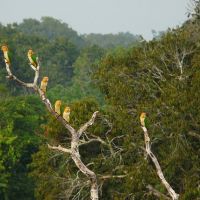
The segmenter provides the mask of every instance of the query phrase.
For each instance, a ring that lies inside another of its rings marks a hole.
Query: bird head
[[[145,118],[146,117],[146,113],[144,112],[142,112],[140,116],[140,118]]]
[[[43,77],[42,81],[44,82],[48,82],[49,78],[47,77]]]
[[[33,50],[31,49],[28,50],[28,55],[32,56],[31,55],[33,54]]]
[[[64,112],[67,112],[65,113],[70,112],[70,107],[66,106],[68,107],[65,107]]]
[[[8,49],[7,45],[3,45],[1,48],[2,51],[4,52],[8,51]]]
[[[61,106],[62,103],[61,100],[57,100],[55,104],[59,106]]]

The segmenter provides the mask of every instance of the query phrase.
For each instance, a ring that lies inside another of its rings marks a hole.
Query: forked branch
[[[10,71],[10,63],[8,63],[5,59],[6,69],[8,74],[7,78],[15,81],[22,86],[26,87],[27,88],[32,88],[40,97],[42,101],[45,105],[47,109],[59,122],[63,124],[65,128],[69,131],[72,137],[71,142],[71,149],[68,149],[61,146],[52,146],[48,144],[49,149],[51,149],[61,151],[65,153],[69,153],[74,162],[81,172],[87,176],[89,178],[91,185],[90,195],[92,200],[98,200],[98,186],[97,181],[96,174],[92,171],[82,162],[80,158],[79,147],[80,139],[79,139],[82,134],[89,126],[93,125],[95,119],[98,112],[98,111],[94,112],[90,120],[80,127],[81,128],[77,131],[70,125],[64,119],[64,118],[57,114],[52,107],[50,100],[46,97],[45,93],[42,91],[38,85],[39,73],[40,65],[39,67],[39,63],[36,69],[32,64],[31,67],[35,72],[35,76],[33,82],[34,83],[26,83],[17,78],[14,74],[13,76],[11,69]]]
[[[77,131],[79,138],[81,136],[84,131],[86,131],[86,130],[88,127],[93,125],[96,117],[98,113],[98,111],[94,112],[90,120],[80,127],[81,128]]]

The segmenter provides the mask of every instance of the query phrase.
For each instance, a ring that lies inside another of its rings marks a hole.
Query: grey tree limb
[[[165,178],[160,165],[156,157],[151,150],[150,142],[150,138],[148,134],[147,128],[143,126],[140,128],[142,128],[144,135],[145,146],[146,152],[151,159],[154,164],[155,165],[157,174],[161,181],[161,182],[164,186],[168,192],[172,199],[173,200],[178,200],[179,198],[179,193],[178,195],[167,181]]]

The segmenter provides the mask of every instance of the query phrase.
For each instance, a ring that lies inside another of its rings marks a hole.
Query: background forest
[[[15,23],[4,26],[0,24],[0,45],[7,43],[13,55],[12,62],[12,70],[21,79],[28,82],[33,79],[34,75],[28,64],[26,55],[29,48],[33,48],[41,60],[41,76],[49,76],[49,82],[47,95],[52,102],[61,99],[65,105],[71,105],[71,124],[76,127],[90,119],[91,115],[94,111],[99,110],[100,114],[94,126],[89,129],[89,133],[106,138],[105,134],[109,127],[101,119],[106,119],[112,127],[108,135],[109,139],[116,138],[115,143],[117,150],[112,156],[104,146],[97,142],[82,146],[80,152],[83,160],[99,176],[100,192],[100,200],[153,200],[160,199],[149,191],[149,186],[162,193],[168,195],[165,189],[161,184],[151,160],[145,157],[143,135],[139,120],[140,112],[146,112],[149,120],[148,128],[151,139],[151,147],[159,161],[166,179],[180,196],[180,200],[200,200],[200,106],[199,102],[200,92],[200,24],[199,11],[196,9],[196,16],[185,22],[182,26],[175,29],[169,29],[148,42],[140,36],[128,33],[110,34],[105,35],[99,34],[80,35],[66,24],[50,17],[43,17],[40,21],[33,19],[26,19],[20,24]],[[49,150],[46,143],[68,145],[67,131],[50,116],[38,97],[31,91],[18,86],[15,82],[5,80],[6,73],[4,59],[1,51],[0,56],[0,179],[0,200],[22,200],[89,199],[89,188],[80,186],[87,180],[80,174],[77,181],[77,169],[69,156],[62,153]],[[111,178],[100,178],[106,175]],[[75,195],[81,190],[79,197]]]

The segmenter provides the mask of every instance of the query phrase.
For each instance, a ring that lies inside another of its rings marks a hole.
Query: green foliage
[[[35,136],[36,131],[39,131],[40,124],[45,121],[42,119],[44,111],[39,102],[38,98],[29,96],[31,97],[27,97],[9,98],[5,100],[3,99],[1,100],[0,109],[1,114],[0,119],[0,128],[1,126],[0,135],[0,171],[1,175],[0,182],[0,199],[14,199],[18,198],[26,200],[33,199],[33,190],[32,185],[33,183],[31,179],[27,177],[28,171],[27,164],[31,163],[31,154],[37,151],[38,146],[40,139]]]
[[[6,199],[8,199],[8,195],[7,191],[9,186],[9,180],[11,176],[10,172],[9,174],[10,169],[14,164],[16,161],[16,157],[13,146],[11,145],[13,144],[16,137],[8,136],[7,137],[1,134],[0,135],[0,172],[1,176],[0,177],[0,197]],[[7,132],[9,131],[8,129]]]
[[[137,46],[140,40],[141,39],[139,35],[134,35],[128,32],[124,33],[112,34],[96,34],[92,33],[87,35],[85,34],[83,38],[84,38],[86,42],[93,45],[97,45],[103,48],[111,48],[120,47],[118,46],[124,47]]]
[[[198,123],[200,116],[198,110],[200,105],[197,102],[199,98],[199,93],[196,87],[199,83],[199,70],[194,63],[199,64],[198,54],[199,50],[187,31],[181,29],[169,31],[158,40],[155,40],[148,43],[144,43],[142,47],[125,50],[122,49],[106,56],[102,61],[99,68],[94,77],[104,94],[106,94],[107,103],[110,107],[113,113],[116,134],[126,134],[127,139],[124,140],[124,153],[123,157],[128,157],[126,164],[136,169],[129,171],[135,173],[138,168],[142,175],[137,183],[134,173],[132,184],[136,191],[128,190],[135,195],[135,199],[143,199],[142,194],[146,194],[145,188],[136,186],[142,182],[144,186],[150,183],[160,191],[164,192],[160,182],[154,173],[155,169],[147,166],[142,168],[141,163],[142,157],[139,148],[143,141],[142,132],[139,128],[139,114],[144,111],[147,112],[150,123],[149,130],[152,141],[152,149],[155,153],[164,171],[166,178],[177,192],[181,194],[181,199],[190,198],[196,199],[199,194],[198,186],[199,182],[195,179],[199,173],[198,166],[199,149],[198,138],[192,138],[190,133],[191,131],[197,133],[200,127]],[[135,159],[133,160],[127,156],[129,148],[133,149]],[[188,173],[193,184],[188,187],[184,183],[187,178],[189,178]],[[182,65],[183,73],[181,73],[178,59],[182,59]],[[145,176],[147,170],[152,173]],[[126,142],[131,135],[131,142]],[[151,197],[145,197],[145,199],[151,199]],[[125,185],[121,188],[128,188]],[[153,164],[149,163],[150,167]]]
[[[13,55],[12,70],[18,77],[25,81],[30,82],[34,74],[28,63],[26,56],[27,51],[31,46],[41,59],[41,76],[49,76],[49,82],[47,95],[53,104],[58,99],[62,100],[62,113],[65,106],[70,106],[71,110],[70,119],[70,124],[77,129],[84,123],[89,120],[94,111],[99,110],[99,114],[94,125],[87,130],[89,137],[93,134],[105,140],[111,139],[114,153],[110,151],[110,146],[96,142],[80,146],[81,158],[85,164],[90,163],[89,168],[95,171],[98,176],[98,181],[102,188],[101,200],[122,200],[126,199],[147,200],[156,200],[155,196],[147,190],[147,185],[151,185],[160,192],[167,194],[156,173],[154,165],[149,158],[145,159],[143,134],[139,122],[139,116],[141,112],[146,112],[149,120],[148,128],[151,140],[151,147],[158,159],[167,180],[180,196],[180,200],[198,200],[200,193],[199,187],[200,183],[199,162],[200,148],[199,144],[200,116],[199,96],[200,74],[199,70],[200,60],[200,38],[199,19],[195,18],[193,22],[187,21],[182,27],[168,31],[148,42],[144,41],[139,43],[140,37],[132,35],[128,33],[115,35],[92,34],[81,37],[66,24],[49,17],[44,17],[39,21],[32,19],[24,20],[22,24],[0,25],[0,44],[7,43]],[[70,147],[70,136],[64,127],[54,118],[48,115],[38,97],[29,94],[33,93],[25,89],[20,89],[13,81],[5,81],[6,72],[3,61],[0,61],[0,156],[0,199],[40,199],[71,199],[87,180],[82,174],[78,173],[80,179],[76,179],[77,175],[77,168],[69,156],[64,154],[48,150],[46,145],[46,141],[52,144]],[[89,199],[89,187],[83,187],[80,199]],[[114,176],[123,175],[123,178],[115,178],[103,179],[102,175]],[[117,46],[130,47],[125,49],[121,48],[109,49]],[[109,133],[110,127],[105,118],[112,124],[112,129]],[[38,148],[42,141],[44,145]],[[10,96],[14,94],[19,97]]]
[[[49,40],[38,35],[26,35],[25,33],[19,32],[15,26],[8,26],[6,27],[0,28],[0,45],[4,44],[4,43],[8,44],[10,52],[14,55],[12,61],[12,70],[18,77],[27,82],[33,79],[34,72],[29,66],[27,55],[28,49],[32,48],[36,53],[39,57],[41,64],[41,78],[44,76],[49,76],[49,87],[58,84],[67,85],[70,83],[73,73],[73,68],[72,66],[78,55],[79,51],[75,45],[66,37],[58,37],[53,40]],[[12,94],[26,93],[28,91],[24,90],[19,91],[19,87],[14,83],[10,81],[6,81],[6,86],[8,87]],[[0,73],[0,83],[5,85],[5,80],[6,72],[4,66],[3,59],[1,59],[0,66],[1,66]],[[0,52],[0,57],[3,58],[2,52]]]
[[[73,180],[76,177],[77,169],[75,165],[68,154],[64,155],[61,153],[57,153],[56,156],[52,150],[48,150],[46,146],[42,146],[36,154],[33,155],[33,161],[30,166],[32,170],[30,176],[34,178],[35,182],[36,182],[35,195],[37,199],[54,199],[59,195],[61,199],[65,198],[72,193],[76,192],[76,187],[73,186]],[[87,98],[82,100],[71,103],[70,108],[71,108],[70,123],[73,127],[78,128],[82,124],[89,120],[93,112],[98,109],[98,105],[95,100]],[[44,135],[49,143],[56,145],[61,144],[64,146],[70,146],[70,135],[66,129],[59,123],[53,118],[49,115],[48,123],[43,127]],[[80,181],[85,181],[85,176],[84,178]]]
[[[41,146],[39,150],[33,157],[33,161],[29,167],[31,170],[30,176],[34,179],[36,184],[35,193],[35,198],[39,200],[52,200],[57,198],[58,194],[62,195],[63,191],[67,184],[67,180],[70,172],[67,172],[65,169],[67,164],[66,159],[70,159],[64,155],[60,154],[54,155],[53,152],[48,149],[46,145],[45,146]]]
[[[104,50],[96,46],[91,46],[93,47],[88,47],[82,50],[79,56],[73,65],[74,73],[73,77],[71,81],[73,83],[66,87],[62,85],[57,85],[51,89],[48,93],[48,95],[53,101],[54,102],[58,99],[60,99],[67,102],[71,102],[71,101],[80,99],[86,97],[95,97],[98,101],[99,103],[103,104],[103,96],[100,92],[98,88],[94,86],[94,84],[91,78],[92,73],[96,70],[96,64],[102,56],[104,54]]]
[[[84,40],[77,34],[78,33],[68,26],[68,24],[64,23],[63,23],[60,21],[51,17],[42,17],[40,21],[33,19],[24,19],[22,23],[20,24],[15,24],[15,28],[21,32],[22,32],[28,35],[40,36],[48,39],[49,40],[56,39],[60,37],[68,38],[70,41],[80,48],[81,47],[85,44]]]
[[[65,106],[69,106],[71,110],[70,115],[70,123],[74,128],[78,128],[84,123],[90,119],[93,113],[94,112],[99,109],[98,103],[94,100],[96,99],[89,98],[85,98],[78,101],[74,101],[69,104],[68,104],[64,102],[62,103],[61,112],[63,112],[65,107]],[[59,123],[56,119],[51,116],[49,116],[49,119],[47,125],[43,127],[46,136],[51,138],[53,137],[58,143],[60,142],[64,143],[66,139],[65,137],[66,133],[69,137],[69,133],[68,132],[63,125]]]

